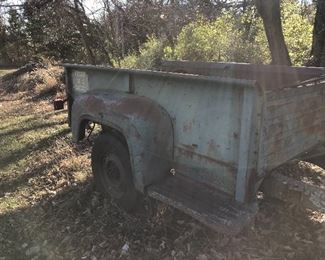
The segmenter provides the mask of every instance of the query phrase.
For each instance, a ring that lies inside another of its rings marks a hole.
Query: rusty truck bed
[[[129,150],[133,173],[133,178],[136,189],[158,199],[162,200],[180,209],[206,224],[219,230],[229,229],[232,225],[236,233],[249,221],[256,210],[254,203],[259,186],[269,171],[291,159],[296,158],[325,142],[325,68],[304,68],[226,63],[177,62],[170,61],[163,63],[159,71],[132,70],[93,66],[65,64],[70,120],[74,140],[78,140],[84,136],[85,121],[91,121],[112,128],[124,138]]]
[[[305,153],[323,145],[325,141],[325,68],[307,67],[296,67],[226,63],[187,62],[169,61],[165,61],[160,68],[164,71],[168,71],[231,78],[255,80],[261,88],[263,103],[262,117],[260,129],[258,165],[257,170],[260,176],[262,176],[269,171],[293,158],[300,157]]]

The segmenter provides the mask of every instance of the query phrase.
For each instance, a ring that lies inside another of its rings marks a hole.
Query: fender
[[[105,90],[105,93],[101,92],[89,92],[76,97],[72,105],[71,120],[71,127],[74,142],[80,140],[83,136],[85,121],[90,121],[107,126],[116,130],[124,136],[128,146],[133,174],[134,182],[136,189],[143,192],[145,187],[158,181],[168,174],[170,170],[173,157],[173,140],[174,142],[172,121],[168,113],[160,105],[148,98],[129,94],[112,90]]]

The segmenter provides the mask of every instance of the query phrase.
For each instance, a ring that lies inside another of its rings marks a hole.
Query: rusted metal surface
[[[80,131],[84,131],[84,129],[80,129],[82,120],[88,120],[108,126],[117,130],[125,136],[129,149],[134,175],[134,181],[137,188],[142,191],[146,185],[153,183],[162,178],[170,171],[173,154],[173,133],[171,120],[164,109],[147,98],[135,96],[112,90],[108,90],[103,93],[90,93],[79,96],[75,98],[72,109],[72,131],[75,141],[80,135]]]
[[[233,196],[236,191],[236,171],[238,170],[240,137],[242,126],[247,120],[241,117],[244,104],[244,93],[246,89],[250,89],[247,96],[254,96],[259,90],[254,81],[240,81],[247,84],[242,86],[233,85],[231,81],[227,82],[216,77],[216,82],[203,80],[197,81],[192,81],[190,75],[182,75],[185,76],[182,80],[173,77],[168,79],[156,78],[145,76],[135,78],[135,94],[147,97],[153,99],[163,107],[164,107],[173,120],[174,134],[174,153],[175,169],[195,180],[199,182],[206,183],[213,187],[221,190]],[[247,125],[247,132],[256,132],[251,130],[251,125]],[[256,117],[256,110],[251,114],[252,118]],[[252,147],[248,152],[255,151]],[[179,165],[186,166],[178,169]],[[248,171],[243,175],[249,175]]]
[[[93,121],[119,132],[125,139],[128,146],[136,188],[143,192],[148,188],[149,195],[176,207],[216,230],[236,234],[253,219],[256,209],[250,202],[254,201],[257,189],[268,171],[279,165],[325,141],[325,83],[320,79],[306,81],[299,85],[300,81],[316,77],[324,73],[324,68],[292,68],[280,66],[263,66],[239,64],[194,63],[188,62],[171,62],[165,66],[165,70],[190,74],[119,69],[80,65],[66,65],[68,101],[73,136],[76,141],[83,136],[85,121]]]
[[[182,147],[176,147],[176,150],[178,150],[179,154],[184,154],[184,156],[190,158],[194,160],[198,160],[203,162],[203,163],[219,165],[223,166],[229,169],[230,170],[234,171],[237,169],[236,165],[232,162],[228,162],[216,159],[217,158],[210,157],[206,155],[202,154],[196,153],[191,146],[186,145],[182,145]]]
[[[172,136],[173,142],[171,167],[200,182],[204,182],[233,196],[235,192],[236,173],[238,166],[241,124],[246,121],[241,119],[241,112],[243,108],[243,97],[244,89],[251,89],[250,95],[254,95],[255,91],[260,91],[255,81],[217,78],[198,75],[189,75],[161,72],[129,70],[121,70],[88,66],[66,65],[67,69],[71,72],[73,97],[77,97],[95,91],[105,93],[110,89],[124,94],[131,93],[137,97],[142,96],[151,100],[167,112],[172,121],[173,132]],[[132,105],[133,99],[128,99],[128,107],[137,107],[137,113],[146,118],[147,108],[137,103]],[[97,110],[103,110],[98,102],[90,102],[93,104],[88,109],[93,112]],[[123,110],[124,105],[118,108],[121,114],[130,112]],[[177,168],[180,164],[187,167]]]
[[[292,88],[266,94],[265,109],[263,120],[261,146],[259,158],[259,168],[261,173],[268,171],[289,160],[298,156],[304,152],[309,150],[325,141],[325,82],[317,85],[313,85],[309,87],[302,87]]]
[[[73,103],[72,111],[74,136],[78,136],[80,120],[85,119],[96,121],[118,130],[126,137],[130,149],[130,153],[134,166],[134,173],[141,188],[159,179],[172,168],[179,173],[195,181],[226,193],[241,203],[253,198],[259,183],[267,171],[306,151],[321,142],[325,142],[325,127],[324,84],[314,79],[299,84],[299,82],[324,74],[325,68],[295,68],[279,66],[266,66],[242,64],[220,63],[171,62],[164,64],[164,70],[185,72],[189,74],[119,69],[80,65],[66,65],[70,87],[68,87]],[[163,161],[163,171],[156,172],[159,161]],[[151,159],[144,159],[149,154]]]
[[[214,230],[225,233],[229,235],[236,235],[246,226],[252,223],[257,210],[257,205],[253,203],[246,205],[236,203],[231,197],[217,191],[209,186],[192,180],[176,173],[176,176],[172,176],[168,178],[163,182],[159,184],[148,188],[148,193],[153,197],[177,208],[203,223]]]
[[[254,82],[257,81],[252,79],[228,78],[221,77],[216,77],[216,75],[211,76],[203,74],[189,75],[179,73],[165,72],[160,71],[138,70],[134,70],[91,65],[69,64],[60,64],[68,70],[70,74],[79,80],[81,76],[89,82],[92,81],[93,86],[92,89],[98,89],[117,88],[116,85],[120,83],[120,88],[117,90],[124,91],[124,82],[128,88],[129,86],[129,75],[131,74],[135,77],[148,77],[157,79],[162,80],[175,79],[189,81],[187,80],[196,81],[210,82],[219,83],[216,85],[222,84],[227,86],[230,85],[234,87],[254,87]],[[76,76],[76,72],[83,72],[87,72],[86,78],[82,75]],[[84,82],[82,79],[81,82],[73,82],[79,86],[83,86]],[[97,78],[100,77],[100,80]],[[102,84],[98,83],[101,82]]]
[[[170,71],[194,74],[231,78],[255,80],[266,90],[274,90],[281,89],[290,85],[295,85],[302,81],[318,77],[325,74],[325,68],[297,67],[262,65],[256,65],[241,63],[230,63],[198,62],[170,61],[163,61],[161,68],[164,71]]]

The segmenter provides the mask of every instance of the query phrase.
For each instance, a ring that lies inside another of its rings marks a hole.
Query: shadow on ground
[[[34,205],[26,208],[10,212],[0,217],[1,226],[7,226],[1,238],[7,250],[5,259],[31,259],[36,256],[40,259],[115,259],[119,258],[126,259],[195,259],[202,253],[210,259],[321,259],[325,252],[322,244],[320,234],[321,226],[310,219],[309,213],[294,208],[288,209],[286,205],[269,201],[262,201],[261,210],[257,217],[255,227],[247,230],[242,234],[236,237],[229,237],[211,232],[180,212],[158,204],[153,201],[147,199],[143,211],[130,215],[126,214],[108,200],[99,195],[93,189],[90,177],[85,182],[74,187],[68,187],[58,194],[50,198],[44,198]],[[121,249],[127,243],[130,248],[125,256]]]

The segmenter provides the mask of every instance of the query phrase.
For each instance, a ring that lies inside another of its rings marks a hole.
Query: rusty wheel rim
[[[115,198],[121,198],[125,190],[125,185],[123,185],[124,168],[122,164],[117,156],[113,154],[108,154],[108,155],[104,157],[102,171],[103,169],[103,178],[105,185],[106,188],[109,194],[110,194]]]

